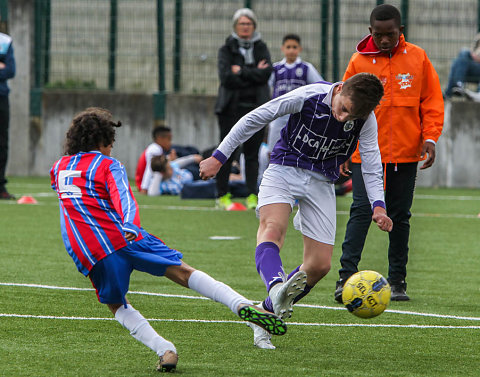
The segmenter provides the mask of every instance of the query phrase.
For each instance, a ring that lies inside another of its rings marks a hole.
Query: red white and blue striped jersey
[[[143,239],[141,232],[138,207],[129,184],[124,166],[116,159],[104,155],[97,151],[91,151],[63,157],[54,164],[50,172],[52,188],[58,193],[60,209],[60,220],[62,237],[67,251],[74,261],[79,271],[87,275],[96,263],[110,254],[126,246],[128,242],[124,236],[125,232],[135,233],[137,237],[134,242]]]

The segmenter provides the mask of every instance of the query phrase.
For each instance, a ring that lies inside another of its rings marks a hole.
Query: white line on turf
[[[185,206],[147,205],[139,205],[139,208],[143,209],[152,210],[161,210],[184,211],[205,211],[209,212],[214,211],[222,211],[224,210],[214,207],[205,207]],[[412,216],[416,217],[449,218],[470,219],[477,219],[479,215],[475,214],[455,214],[417,213],[413,213]],[[52,206],[58,206],[57,202],[44,202],[40,201],[35,205]],[[15,201],[1,201],[0,205],[15,205],[18,203]],[[350,211],[337,211],[337,215],[342,216],[348,216]],[[33,193],[31,196],[36,197]]]
[[[472,321],[480,321],[480,317],[474,317],[428,313],[387,309],[385,312],[397,314],[428,317],[437,318],[450,319]],[[68,287],[34,284],[0,282],[0,286],[5,286],[24,287],[58,290],[90,291],[94,291],[94,288],[88,288]],[[163,297],[167,297],[187,299],[192,299],[209,300],[208,298],[201,296],[195,296],[171,294],[137,291],[129,291],[128,294],[137,295],[142,295]],[[294,306],[299,307],[332,310],[346,310],[346,308],[342,306],[334,306],[336,307],[318,305],[304,304],[297,304]]]
[[[288,325],[301,326],[328,327],[347,327],[392,328],[432,329],[472,329],[476,330],[480,329],[480,326],[460,326],[438,325],[423,325],[409,324],[405,325],[397,324],[367,324],[349,323],[345,324],[331,323],[311,323],[289,322]],[[116,318],[88,317],[71,317],[63,316],[41,315],[20,314],[12,313],[0,313],[0,317],[21,318],[46,319],[63,320],[108,321],[114,321]],[[211,320],[189,319],[169,319],[147,318],[148,321],[155,322],[179,322],[202,323],[229,323],[244,324],[244,321],[222,320]]]

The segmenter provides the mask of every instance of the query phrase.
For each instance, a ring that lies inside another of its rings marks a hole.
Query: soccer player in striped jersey
[[[167,246],[159,239],[141,228],[138,207],[129,184],[124,165],[110,156],[115,137],[115,128],[121,125],[112,121],[112,115],[105,109],[89,108],[75,116],[66,135],[65,156],[56,161],[51,170],[51,183],[59,198],[61,232],[65,246],[80,272],[89,277],[96,290],[99,301],[107,305],[119,323],[127,329],[132,336],[156,352],[159,357],[158,371],[175,371],[178,359],[177,351],[173,343],[160,336],[126,298],[131,272],[136,269],[157,276],[164,276],[177,283],[225,305],[243,319],[261,326],[274,335],[282,335],[287,331],[284,322],[277,316],[252,306],[252,302],[242,296],[228,286],[193,268],[182,261],[182,253]]]
[[[239,144],[273,120],[286,114],[290,114],[287,124],[282,130],[281,135],[272,152],[269,166],[265,172],[260,187],[257,211],[260,221],[257,234],[256,261],[257,270],[267,288],[268,296],[263,303],[264,308],[284,318],[290,318],[293,304],[306,295],[330,270],[336,227],[336,206],[334,182],[339,176],[340,167],[358,147],[363,160],[362,171],[372,211],[372,219],[382,231],[392,231],[392,220],[386,215],[380,154],[377,139],[377,123],[373,112],[383,95],[383,85],[375,75],[361,72],[346,81],[332,84],[323,82],[303,86],[270,101],[242,117],[210,157],[200,163],[200,176],[204,179],[212,178]],[[303,234],[303,262],[289,274],[285,273],[280,256],[291,213],[296,200],[298,200],[298,211],[294,219],[294,227]],[[262,329],[254,327],[254,344],[261,348],[274,349],[268,335]]]

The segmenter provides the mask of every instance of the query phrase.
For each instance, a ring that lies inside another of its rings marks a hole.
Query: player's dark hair
[[[401,28],[401,15],[399,10],[395,6],[388,4],[381,4],[374,8],[371,13],[370,18],[370,26],[374,26],[373,25],[375,21],[384,21],[393,19],[397,27]]]
[[[95,107],[90,107],[77,114],[73,119],[67,132],[65,142],[64,151],[66,155],[73,155],[80,152],[87,152],[92,150],[96,150],[101,146],[107,147],[115,142],[115,128],[120,127],[122,122],[112,122],[112,115],[108,110]]]
[[[294,40],[300,44],[301,46],[301,39],[299,35],[292,33],[288,34],[287,34],[283,37],[282,44],[283,44],[288,40]]]
[[[168,160],[165,155],[160,155],[156,156],[153,156],[151,160],[151,167],[152,171],[160,172],[161,173],[165,173],[167,168],[168,162]]]
[[[379,103],[384,93],[384,88],[378,77],[370,73],[363,72],[355,75],[346,80],[343,85],[341,94],[350,98],[352,102],[352,115],[356,118],[366,119]]]
[[[161,137],[171,133],[171,129],[168,127],[162,126],[158,126],[154,128],[152,132],[152,137],[154,141],[157,137]]]

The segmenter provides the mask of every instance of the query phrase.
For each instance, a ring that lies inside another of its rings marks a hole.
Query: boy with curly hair
[[[276,316],[253,306],[251,301],[243,297],[228,286],[193,268],[182,261],[182,253],[167,246],[160,239],[141,229],[138,207],[129,184],[124,165],[110,156],[115,137],[115,128],[121,126],[121,122],[113,122],[111,113],[103,108],[88,108],[74,117],[66,136],[65,155],[53,164],[51,171],[51,183],[59,198],[61,232],[65,246],[80,272],[89,277],[97,293],[98,300],[108,306],[118,322],[128,330],[132,336],[156,352],[159,357],[158,371],[175,371],[178,359],[177,351],[173,343],[159,335],[125,297],[128,290],[130,277],[133,270],[143,271],[156,276],[164,276],[177,283],[225,305],[245,320],[261,326],[274,335],[283,335],[286,331],[286,324]]]

